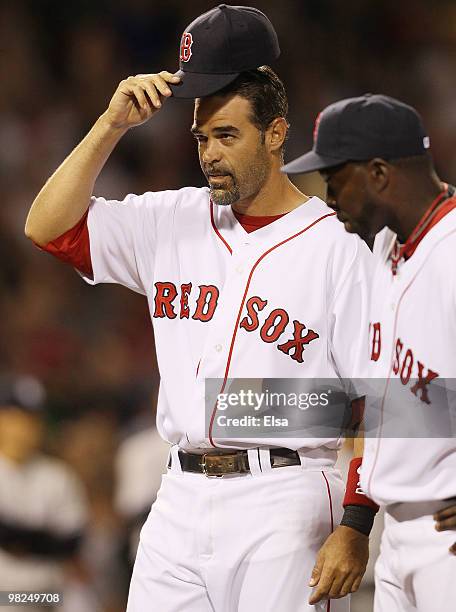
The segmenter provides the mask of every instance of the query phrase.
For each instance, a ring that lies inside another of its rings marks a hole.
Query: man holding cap
[[[456,281],[454,258],[456,247],[456,204],[455,189],[437,178],[429,151],[430,142],[419,115],[412,107],[385,95],[367,95],[337,102],[324,109],[317,118],[313,150],[284,166],[283,171],[290,173],[319,171],[327,183],[329,206],[334,209],[348,232],[355,232],[374,245],[375,266],[369,322],[369,377],[379,379],[378,391],[369,403],[366,418],[376,417],[374,430],[367,432],[361,478],[363,490],[386,509],[381,554],[376,566],[375,612],[424,612],[453,608],[456,604],[456,583],[453,577],[456,566],[456,446],[455,429],[456,327],[455,323]]]
[[[89,283],[116,282],[148,297],[161,377],[157,424],[160,435],[172,445],[169,468],[142,533],[129,594],[128,612],[276,611],[293,612],[329,609],[329,602],[316,607],[308,602],[313,590],[309,580],[320,548],[317,571],[322,578],[313,597],[344,598],[331,604],[331,612],[348,611],[348,594],[358,588],[367,560],[369,522],[375,509],[367,508],[368,520],[340,525],[344,485],[334,464],[341,441],[339,432],[294,438],[278,424],[275,430],[258,429],[259,406],[248,405],[244,415],[253,427],[223,429],[228,416],[209,393],[207,381],[216,381],[219,396],[228,391],[232,380],[256,379],[261,390],[264,379],[310,380],[323,376],[337,381],[357,374],[367,320],[367,286],[371,253],[357,236],[349,236],[323,201],[303,195],[280,171],[287,132],[287,98],[282,82],[267,65],[279,56],[277,37],[268,19],[256,8],[221,5],[190,23],[181,39],[179,72],[132,76],[120,84],[108,107],[89,133],[45,185],[32,205],[25,232],[41,247],[75,266]],[[196,98],[192,131],[209,188],[191,188],[128,196],[121,202],[92,196],[94,182],[121,137],[131,128],[151,119],[169,96]]]

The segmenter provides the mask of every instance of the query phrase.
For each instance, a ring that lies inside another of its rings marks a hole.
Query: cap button
[[[226,9],[227,7],[227,5],[225,4],[222,4],[218,5],[218,8],[221,9]]]

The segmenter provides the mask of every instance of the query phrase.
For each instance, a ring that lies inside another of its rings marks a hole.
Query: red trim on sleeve
[[[348,473],[346,490],[343,502],[344,507],[349,505],[366,506],[378,511],[379,506],[366,495],[361,488],[360,483],[359,471],[362,463],[362,457],[356,457],[351,460]]]
[[[59,237],[43,246],[36,245],[41,249],[49,253],[58,259],[73,266],[87,277],[93,278],[93,271],[91,259],[89,234],[87,222],[88,212],[87,210],[79,222],[72,228]]]

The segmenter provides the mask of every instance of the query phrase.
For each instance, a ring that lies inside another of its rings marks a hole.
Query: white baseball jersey
[[[366,345],[368,299],[371,253],[358,237],[346,233],[343,226],[323,201],[315,197],[272,223],[248,234],[236,219],[230,206],[216,206],[211,203],[208,188],[185,188],[181,190],[129,195],[122,201],[109,201],[93,197],[87,218],[94,279],[86,278],[89,283],[118,283],[147,296],[153,323],[161,382],[157,419],[158,430],[164,439],[185,449],[222,447],[243,448],[267,444],[292,448],[338,447],[338,439],[251,438],[243,439],[215,438],[211,430],[205,432],[205,378],[346,378],[359,375]]]
[[[456,245],[456,210],[452,210],[425,235],[410,258],[398,266],[396,275],[392,274],[390,253],[397,236],[386,227],[377,237],[374,248],[375,265],[370,316],[370,377],[380,379],[378,438],[366,438],[361,478],[361,485],[368,495],[381,504],[446,499],[456,495],[456,441],[455,436],[454,405],[456,370],[455,348],[456,344],[456,274],[454,260]],[[388,422],[395,410],[407,416],[398,422],[397,437],[391,437],[394,421]],[[454,387],[447,394],[447,406],[442,403],[443,382],[445,378],[447,387]],[[410,427],[410,435],[402,434],[408,418]]]

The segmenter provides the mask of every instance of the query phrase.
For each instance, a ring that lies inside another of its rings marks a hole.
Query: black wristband
[[[373,524],[376,512],[373,508],[367,506],[351,505],[347,505],[344,509],[344,513],[340,525],[350,527],[367,536],[370,534]]]

